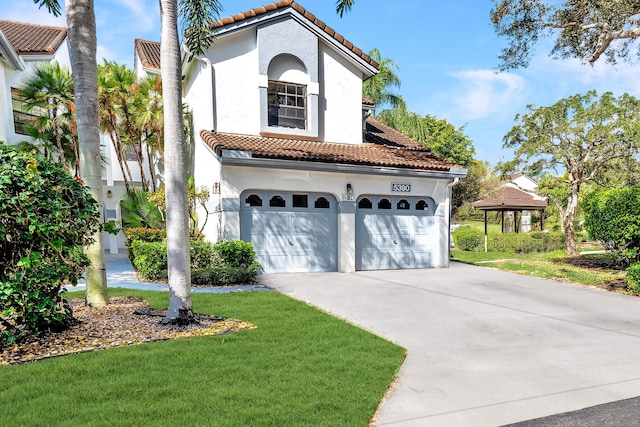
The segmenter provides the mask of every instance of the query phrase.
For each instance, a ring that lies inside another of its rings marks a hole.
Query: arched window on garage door
[[[368,199],[368,198],[364,198],[360,200],[358,204],[358,208],[363,209],[372,209],[373,206],[371,200]]]
[[[275,195],[270,199],[269,206],[272,207],[286,207],[286,203],[285,199],[281,196],[279,195]]]
[[[397,204],[397,209],[400,210],[409,210],[410,208],[410,204],[407,200],[403,199],[401,199]]]
[[[259,196],[255,194],[250,194],[245,200],[245,206],[256,207],[261,207],[262,205],[262,200]]]
[[[429,216],[430,215],[434,215],[435,211],[435,201],[432,199],[427,197],[426,199],[420,200],[416,202],[415,209],[418,211],[427,211]]]
[[[314,207],[315,205],[315,208],[323,209],[327,209],[330,208],[330,202],[324,197],[319,197],[315,202]]]
[[[389,210],[391,209],[391,203],[388,199],[384,198],[378,202],[378,209],[382,209]]]

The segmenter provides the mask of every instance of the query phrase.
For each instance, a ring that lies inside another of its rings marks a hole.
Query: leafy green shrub
[[[131,243],[130,252],[133,265],[143,280],[159,280],[166,279],[167,261],[167,247],[165,241],[155,242],[147,242],[140,240],[135,240]]]
[[[531,253],[552,251],[564,248],[564,237],[562,233],[550,233],[535,232],[531,233],[514,233],[494,234],[490,235],[488,244],[489,250],[494,252],[517,253]]]
[[[565,235],[561,232],[550,233],[540,232],[534,232],[530,234],[531,238],[543,241],[542,242],[542,252],[548,252],[557,250],[564,249],[565,245]]]
[[[474,227],[468,226],[462,226],[455,230],[452,235],[457,248],[464,251],[479,251],[484,249],[484,235],[482,231]]]
[[[592,238],[598,241],[616,257],[618,262],[623,265],[628,265],[640,257],[640,188],[626,188],[619,189],[596,191],[587,196],[582,204],[585,215],[585,227]]]
[[[221,241],[215,244],[215,249],[226,265],[234,267],[249,267],[257,264],[257,256],[254,247],[252,243],[239,240],[232,241]]]
[[[90,244],[99,226],[99,219],[96,202],[89,194],[86,187],[56,163],[31,153],[21,152],[0,142],[0,344],[14,342],[27,334],[64,328],[74,322],[71,308],[62,296],[64,282],[77,283],[89,261],[82,251],[82,246]]]
[[[209,242],[195,240],[190,242],[192,284],[218,284],[241,283],[254,279],[259,271],[260,267],[252,244],[241,241],[222,242],[215,245]],[[134,267],[143,280],[167,280],[167,252],[166,241],[154,242],[146,242],[137,240],[131,246]],[[228,262],[221,256],[222,251],[227,256]]]
[[[132,190],[127,192],[127,196],[120,202],[123,226],[127,227],[161,229],[165,227],[165,221],[162,213],[156,204],[150,200],[151,194],[143,190]]]
[[[255,279],[259,271],[259,266],[256,265],[251,267],[241,267],[223,266],[215,268],[193,269],[191,273],[192,279],[192,284],[197,285],[225,285],[250,282]]]
[[[634,263],[630,265],[627,269],[626,274],[626,280],[629,290],[635,293],[640,293],[640,262],[638,263]]]
[[[123,231],[128,242],[130,243],[136,240],[139,240],[147,242],[157,242],[166,239],[166,229],[154,229],[150,228],[140,227],[133,228],[129,227],[130,228],[124,228]]]

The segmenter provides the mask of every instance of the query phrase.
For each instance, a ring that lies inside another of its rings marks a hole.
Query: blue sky
[[[397,63],[402,84],[400,91],[412,111],[422,115],[429,114],[446,119],[458,127],[464,126],[465,133],[472,139],[477,152],[476,158],[495,164],[500,160],[509,160],[512,156],[510,151],[502,149],[502,138],[514,124],[514,115],[525,112],[528,104],[537,106],[550,105],[562,98],[589,90],[610,91],[617,95],[627,92],[640,98],[640,65],[619,64],[615,67],[600,62],[596,66],[582,65],[578,60],[554,60],[548,57],[549,46],[541,45],[529,68],[496,74],[498,52],[505,42],[496,36],[489,19],[492,2],[488,0],[357,0],[353,10],[341,19],[335,12],[335,0],[300,0],[302,5],[364,51],[378,48],[384,57],[391,58]],[[133,39],[140,38],[159,41],[161,35],[158,0],[95,0],[98,41],[98,57],[133,65]],[[0,18],[10,20],[64,26],[64,18],[54,18],[28,0],[18,0],[4,6]],[[223,17],[268,3],[264,0],[222,0]]]

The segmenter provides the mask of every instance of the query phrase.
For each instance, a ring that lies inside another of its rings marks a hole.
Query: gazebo
[[[485,250],[486,250],[487,230],[487,211],[499,211],[502,215],[501,221],[502,233],[505,233],[505,224],[504,220],[505,212],[514,212],[514,232],[520,232],[519,228],[518,213],[525,211],[541,211],[540,220],[540,229],[542,230],[544,225],[543,218],[543,213],[547,206],[547,202],[545,198],[535,193],[522,190],[516,185],[509,182],[501,186],[489,194],[486,198],[472,203],[472,206],[476,209],[484,211]]]

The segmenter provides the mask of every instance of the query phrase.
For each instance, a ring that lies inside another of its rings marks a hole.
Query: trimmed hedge
[[[564,235],[561,233],[552,233],[535,232],[531,233],[510,233],[490,234],[488,238],[488,250],[492,252],[517,253],[524,253],[547,252],[562,249],[564,248]],[[475,252],[484,250],[484,234],[480,229],[469,226],[463,226],[454,231],[452,234],[457,248],[462,250]]]
[[[484,249],[484,233],[477,228],[469,226],[463,226],[456,229],[452,234],[456,246],[459,250],[476,252]]]
[[[260,269],[253,245],[243,241],[228,241],[215,244],[197,240],[191,240],[190,248],[192,284],[201,284],[222,285],[247,282],[255,279]],[[167,252],[166,241],[154,242],[145,242],[137,239],[131,243],[130,256],[135,269],[143,280],[167,280]]]

